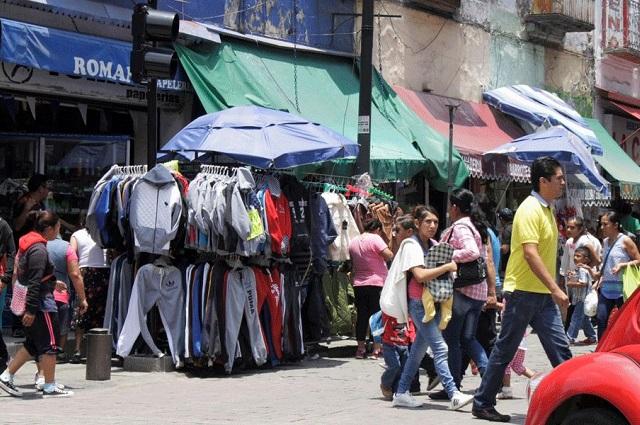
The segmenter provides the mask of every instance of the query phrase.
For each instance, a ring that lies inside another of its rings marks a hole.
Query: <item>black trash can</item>
[[[86,380],[110,380],[111,368],[112,337],[108,329],[98,328],[90,329],[86,336]]]

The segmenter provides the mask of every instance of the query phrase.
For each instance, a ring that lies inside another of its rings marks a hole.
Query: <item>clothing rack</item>
[[[202,164],[200,166],[200,172],[202,173],[214,175],[230,177],[234,177],[237,173],[238,169],[237,167],[232,167],[220,165]]]
[[[394,199],[393,195],[376,188],[370,188],[368,192],[369,194],[384,200],[390,201]]]
[[[148,168],[147,165],[139,165],[121,166],[115,165],[114,172],[117,175],[141,175],[146,173]]]
[[[335,185],[345,186],[355,181],[352,177],[330,175],[313,173],[305,173],[304,181],[308,181],[326,183],[331,183]]]

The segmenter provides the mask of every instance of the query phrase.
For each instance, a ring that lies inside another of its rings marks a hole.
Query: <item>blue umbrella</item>
[[[579,137],[594,155],[602,155],[603,151],[600,142],[581,116],[567,104],[554,95],[543,90],[521,85],[508,86],[484,92],[483,97],[486,103],[499,110],[518,119],[526,121],[536,126],[541,126],[547,122],[553,125],[561,125]]]
[[[582,142],[576,135],[561,126],[554,126],[542,132],[526,135],[485,153],[485,157],[490,160],[496,157],[505,156],[530,164],[537,158],[543,156],[550,156],[561,162],[567,174],[583,175],[595,188],[598,192],[608,195],[609,191],[609,183],[600,174],[591,155]]]
[[[199,117],[180,131],[163,147],[162,151],[171,151],[184,153],[193,152],[214,152],[226,155],[242,163],[261,168],[287,168],[337,159],[356,157],[359,151],[357,143],[326,127],[289,113],[256,106],[243,106],[228,109]]]

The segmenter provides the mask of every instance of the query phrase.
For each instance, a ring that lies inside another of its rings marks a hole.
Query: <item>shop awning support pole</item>
[[[148,80],[147,85],[147,163],[148,169],[152,168],[156,165],[157,145],[158,134],[157,115],[157,79],[152,78]]]
[[[147,165],[149,170],[155,166],[158,146],[158,131],[157,94],[157,79],[153,78],[149,78],[147,82]],[[149,7],[153,9],[157,8],[157,0],[148,0]],[[156,48],[156,43],[154,42],[151,44]]]
[[[372,61],[373,39],[374,13],[374,0],[363,0],[363,7],[361,31],[360,74],[359,108],[358,117],[358,136],[357,141],[360,146],[359,154],[356,160],[355,167],[355,174],[369,173],[370,169],[370,146],[371,138],[370,134],[371,124],[371,102],[372,80]]]
[[[453,154],[453,133],[454,125],[453,127],[455,111],[459,105],[449,104],[445,106],[447,106],[449,111],[449,129],[448,164],[447,194],[447,203],[444,210],[448,211],[449,204],[452,193],[453,187],[453,168],[452,170],[453,160],[452,158]],[[447,212],[447,227],[451,224],[449,215]]]

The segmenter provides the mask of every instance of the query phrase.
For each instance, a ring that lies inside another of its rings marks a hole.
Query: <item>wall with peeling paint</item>
[[[159,9],[179,12],[186,18],[223,27],[244,33],[265,36],[320,48],[350,52],[353,52],[354,0],[293,0],[289,1],[267,0],[192,0],[188,2],[181,0],[159,0]]]
[[[454,19],[447,19],[388,0],[376,2],[376,13],[403,15],[397,19],[382,18],[374,24],[374,65],[382,68],[384,77],[393,84],[398,84],[414,90],[430,90],[436,94],[480,102],[484,90],[512,84],[526,84],[542,87],[561,93],[571,102],[580,105],[585,112],[591,105],[593,78],[592,43],[590,34],[582,33],[568,34],[562,48],[555,49],[528,42],[523,19],[530,9],[531,0],[463,0]],[[381,48],[376,47],[379,39]],[[357,8],[362,8],[359,1]]]
[[[590,34],[582,33],[567,34],[563,48],[554,49],[528,42],[523,19],[530,9],[532,0],[463,0],[454,19],[448,19],[428,13],[424,10],[409,7],[400,0],[377,0],[375,4],[375,13],[383,15],[401,15],[401,18],[377,18],[374,23],[374,64],[389,82],[417,90],[429,90],[436,94],[475,101],[479,101],[484,90],[511,84],[523,83],[562,92],[570,99],[574,97],[583,105],[585,98],[592,97],[593,78],[592,42]],[[274,0],[219,0],[207,1],[159,0],[159,8],[176,11],[188,18],[228,28],[247,34],[257,34],[322,48],[359,53],[361,21],[353,14],[362,10],[362,0],[293,0],[286,2]]]

